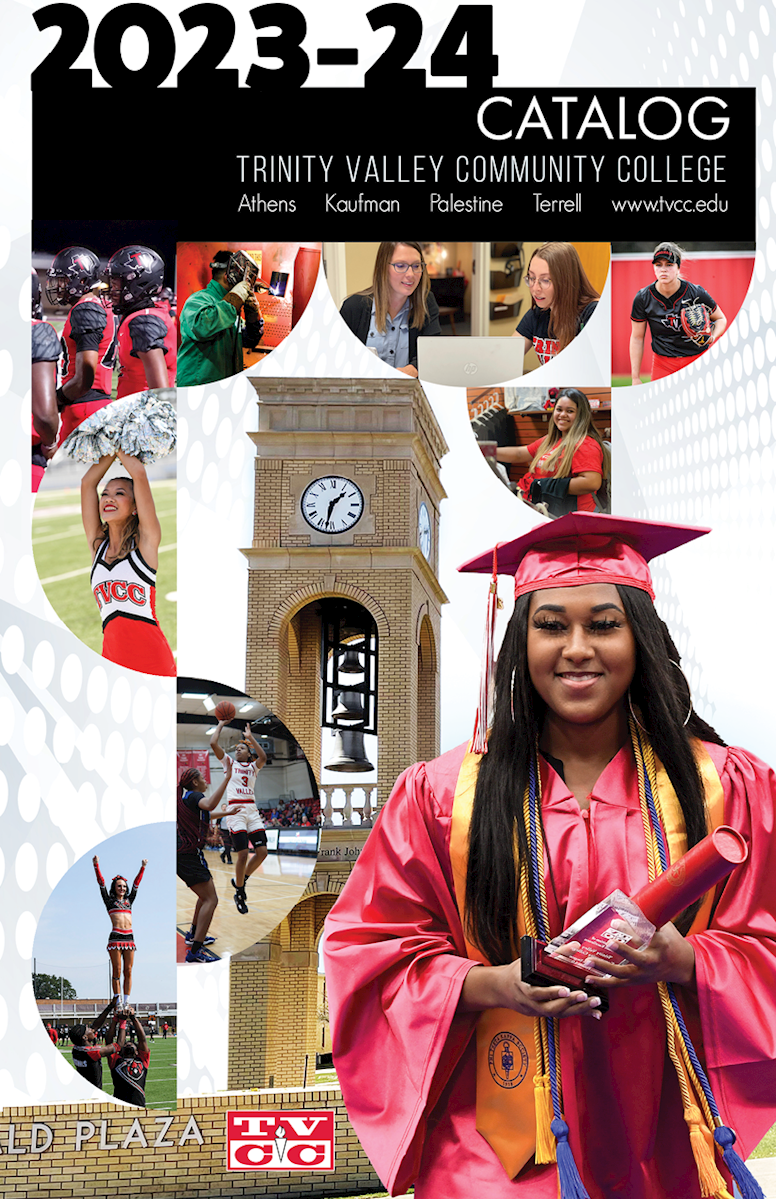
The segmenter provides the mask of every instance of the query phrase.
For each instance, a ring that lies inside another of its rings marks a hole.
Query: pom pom
[[[71,457],[88,465],[98,462],[104,456],[113,455],[119,450],[146,463],[157,461],[175,451],[177,440],[177,418],[174,406],[150,390],[140,395],[112,402],[88,417],[63,443],[64,450]]]
[[[714,1131],[714,1139],[723,1150],[723,1160],[741,1193],[742,1199],[765,1199],[764,1192],[739,1155],[733,1147],[736,1140],[735,1134],[729,1127],[721,1125]]]
[[[569,1129],[564,1120],[557,1117],[551,1123],[551,1130],[556,1140],[557,1146],[556,1150],[560,1191],[560,1199],[589,1199],[589,1195],[582,1182],[568,1140]]]

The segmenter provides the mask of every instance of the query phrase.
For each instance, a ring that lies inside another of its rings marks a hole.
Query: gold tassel
[[[724,1181],[716,1166],[714,1158],[713,1136],[706,1125],[699,1108],[691,1104],[684,1109],[684,1117],[689,1127],[691,1147],[698,1171],[701,1193],[704,1199],[732,1199]]]
[[[536,1139],[535,1162],[539,1164],[546,1164],[556,1161],[556,1143],[550,1127],[552,1119],[552,1106],[549,1080],[546,1075],[537,1075],[533,1078],[536,1120]]]

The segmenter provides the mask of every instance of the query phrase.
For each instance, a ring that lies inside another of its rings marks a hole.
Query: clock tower
[[[249,563],[247,689],[291,728],[320,779],[323,694],[326,684],[324,616],[332,599],[371,618],[376,680],[373,697],[378,747],[377,805],[384,803],[398,774],[415,761],[432,758],[439,753],[439,653],[441,605],[446,601],[437,578],[439,506],[444,494],[439,479],[439,461],[448,449],[419,381],[398,374],[394,380],[251,378],[258,395],[258,432],[251,435],[257,448],[253,546],[244,551]]]

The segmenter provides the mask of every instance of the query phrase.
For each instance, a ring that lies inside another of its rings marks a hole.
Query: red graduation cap
[[[598,583],[631,586],[647,592],[654,601],[654,594],[648,561],[712,531],[707,528],[648,521],[603,514],[575,512],[553,521],[544,522],[512,541],[501,543],[457,568],[462,572],[492,573],[479,704],[472,747],[473,752],[485,752],[486,719],[493,669],[493,637],[497,602],[496,587],[498,574],[513,574],[515,578],[515,597],[538,590]]]

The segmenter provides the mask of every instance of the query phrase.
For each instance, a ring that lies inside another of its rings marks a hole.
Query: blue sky
[[[131,886],[144,857],[149,861],[133,907],[133,931],[138,949],[134,960],[132,998],[135,1002],[174,1001],[176,996],[175,921],[175,823],[166,822],[143,826],[117,834],[91,849],[71,867],[53,891],[42,914],[34,940],[34,956],[38,973],[61,974],[73,984],[79,998],[110,998],[109,961],[106,946],[112,924],[101,898],[91,859],[96,852],[107,887],[115,874],[124,875]]]

